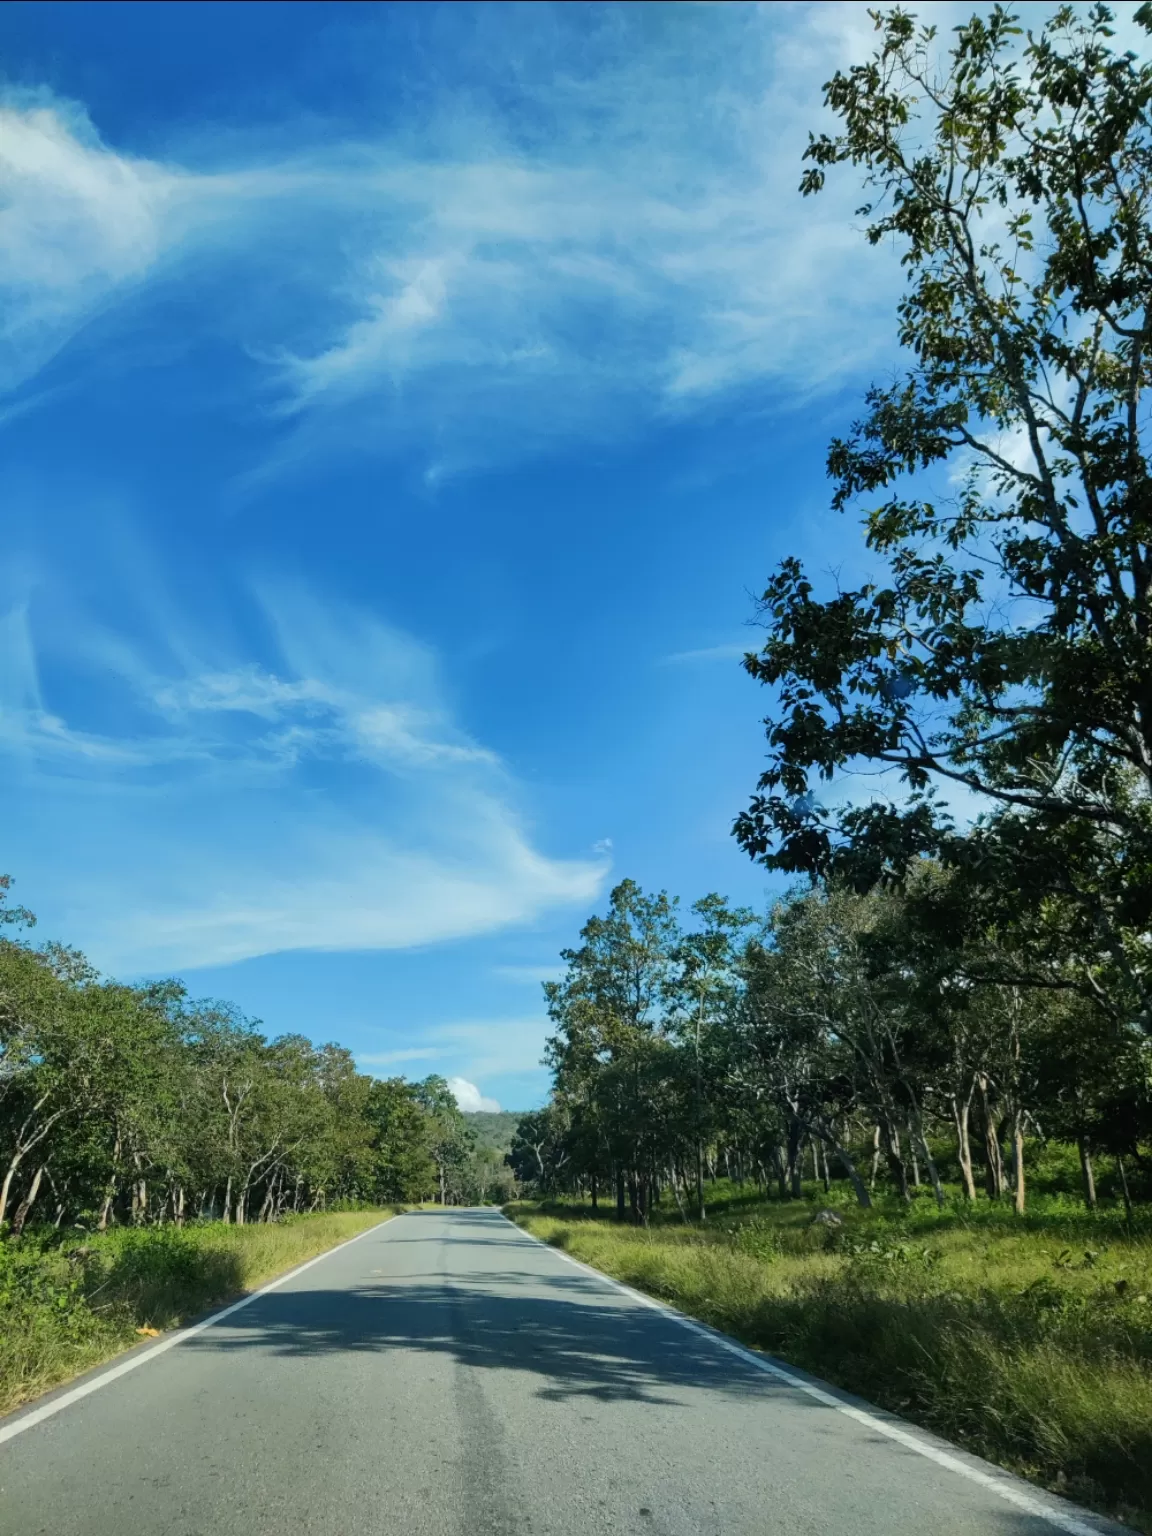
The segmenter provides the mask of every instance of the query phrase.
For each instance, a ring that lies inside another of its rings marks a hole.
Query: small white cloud
[[[659,659],[664,664],[676,664],[706,661],[728,661],[741,658],[751,649],[755,649],[755,645],[745,644],[722,644],[709,647],[688,650],[667,655]]]
[[[388,1066],[418,1061],[433,1060],[445,1056],[445,1051],[432,1047],[418,1047],[373,1053],[358,1053],[357,1059],[360,1064],[371,1066]]]
[[[461,1077],[452,1077],[447,1080],[448,1088],[455,1098],[461,1112],[500,1112],[500,1104],[494,1099],[484,1096],[476,1085]]]
[[[601,855],[610,855],[613,849],[613,840],[608,836],[597,841],[592,844],[592,852]]]
[[[556,980],[563,974],[562,967],[556,964],[547,966],[517,965],[497,965],[492,968],[492,974],[504,980],[522,984],[540,985],[547,981]],[[604,851],[600,845],[594,845],[594,851]]]

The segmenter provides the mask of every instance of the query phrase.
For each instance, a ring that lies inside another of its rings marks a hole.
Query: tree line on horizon
[[[316,1045],[300,1034],[270,1038],[228,1003],[192,1000],[178,980],[132,986],[101,978],[80,952],[52,943],[37,947],[15,933],[31,916],[6,900],[11,880],[0,878],[0,1065],[0,1233],[16,1238],[31,1225],[102,1230],[114,1225],[214,1219],[239,1224],[353,1204],[481,1202],[508,1194],[511,1179],[500,1154],[478,1142],[443,1078],[379,1080],[357,1071],[351,1052],[337,1044]]]

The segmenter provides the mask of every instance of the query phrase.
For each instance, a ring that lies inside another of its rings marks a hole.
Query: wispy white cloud
[[[732,661],[741,658],[750,650],[756,649],[754,643],[750,642],[745,644],[723,644],[671,653],[659,659],[665,664],[676,664],[706,661]]]
[[[6,319],[0,332],[0,387],[16,384],[47,362],[76,326],[124,287],[145,277],[164,249],[182,180],[179,170],[114,152],[103,143],[81,107],[41,94],[19,93],[0,105],[0,293],[4,294]]]
[[[431,1071],[443,1071],[462,1109],[498,1109],[495,1099],[481,1103],[471,1098],[470,1088],[481,1098],[485,1097],[476,1085],[500,1079],[511,1092],[520,1092],[522,1102],[542,1092],[547,1077],[540,1064],[551,1026],[542,1014],[529,1016],[465,1020],[427,1026],[405,1034],[408,1039],[416,1034],[416,1043],[402,1047],[356,1053],[360,1067],[385,1071],[400,1069],[410,1076]]]
[[[193,667],[165,678],[121,638],[91,649],[116,663],[135,710],[136,728],[99,735],[70,726],[66,711],[46,708],[36,674],[35,623],[22,613],[7,624],[0,743],[5,778],[33,814],[7,842],[6,861],[49,875],[56,855],[67,870],[52,928],[88,949],[103,967],[121,973],[189,968],[290,949],[392,949],[489,932],[557,907],[593,901],[607,870],[602,859],[555,859],[538,850],[517,808],[519,793],[509,770],[458,726],[445,705],[435,655],[407,634],[348,608],[333,611],[307,593],[267,590],[259,611],[279,643],[267,664],[243,660],[228,669]]]
[[[557,964],[540,966],[528,965],[497,965],[492,968],[492,974],[498,978],[520,984],[539,986],[545,982],[558,979],[562,974],[562,968]]]
[[[364,1052],[358,1053],[357,1059],[360,1064],[368,1066],[390,1066],[414,1062],[433,1060],[444,1055],[444,1050],[436,1047],[415,1047],[379,1052]]]
[[[132,156],[102,141],[82,109],[46,96],[9,98],[0,149],[9,255],[0,282],[9,300],[9,378],[27,377],[91,315],[157,274],[236,264],[246,285],[259,252],[262,302],[229,313],[236,343],[265,364],[271,397],[287,431],[271,469],[323,446],[420,444],[429,483],[473,463],[577,435],[603,439],[653,417],[697,411],[731,390],[767,383],[794,396],[840,379],[887,347],[895,269],[888,252],[869,252],[851,226],[851,186],[804,205],[796,192],[800,153],[819,112],[820,83],[864,45],[869,25],[862,6],[684,7],[575,16],[563,10],[517,13],[517,47],[492,37],[492,57],[507,61],[465,99],[448,91],[417,125],[377,141],[338,139],[317,124],[313,142],[246,154],[233,126],[210,169],[173,150],[164,162]],[[277,311],[266,296],[278,286],[292,297]],[[513,70],[519,110],[508,107],[507,69]]]

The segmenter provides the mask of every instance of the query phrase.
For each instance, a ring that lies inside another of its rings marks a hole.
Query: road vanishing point
[[[1048,1536],[1122,1531],[882,1413],[687,1321],[536,1242],[493,1209],[417,1211],[386,1222],[203,1323],[147,1346],[0,1422],[0,1532],[7,1536],[615,1536]]]

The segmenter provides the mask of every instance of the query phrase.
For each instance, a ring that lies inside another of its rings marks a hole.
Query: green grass
[[[6,1412],[140,1341],[143,1330],[166,1330],[223,1300],[248,1290],[374,1225],[390,1214],[387,1210],[365,1210],[302,1216],[274,1224],[237,1227],[217,1223],[116,1230],[79,1241],[49,1233],[0,1244],[0,1412]]]
[[[685,1312],[852,1391],[1044,1485],[1152,1532],[1152,1228],[1130,1232],[1120,1212],[1082,1213],[1065,1197],[1039,1197],[1024,1219],[991,1202],[968,1208],[958,1201],[942,1211],[922,1200],[904,1212],[893,1202],[870,1214],[845,1204],[839,1192],[784,1204],[723,1190],[705,1227],[687,1226],[662,1209],[647,1230],[592,1219],[589,1207],[517,1204],[507,1210],[527,1230],[605,1272],[666,1300]],[[832,1230],[810,1224],[817,1208],[833,1205],[845,1224]]]

